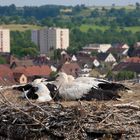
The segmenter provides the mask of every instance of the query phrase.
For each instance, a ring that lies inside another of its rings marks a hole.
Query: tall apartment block
[[[10,33],[9,29],[6,29],[0,28],[0,52],[5,53],[10,53]]]
[[[45,29],[37,30],[33,30],[32,32],[32,36],[31,38],[34,43],[39,46],[40,50],[40,54],[46,54],[53,50],[58,49],[67,49],[69,46],[69,29],[55,28],[47,28]]]
[[[32,42],[34,42],[38,47],[39,45],[39,30],[32,30],[31,34],[31,38]]]

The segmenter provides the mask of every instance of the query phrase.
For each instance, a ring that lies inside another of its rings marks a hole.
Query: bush
[[[5,57],[4,59],[1,55],[0,58],[0,64],[6,64],[6,62]]]
[[[133,79],[135,77],[135,73],[131,71],[122,71],[118,73],[115,77],[116,80],[126,80]]]

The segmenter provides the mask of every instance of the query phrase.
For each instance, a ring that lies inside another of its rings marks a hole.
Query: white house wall
[[[107,52],[108,49],[112,47],[111,44],[100,44],[100,49],[99,47],[100,52],[104,52],[103,53]]]
[[[110,53],[105,60],[105,62],[116,62],[116,60],[112,54]]]
[[[99,61],[97,61],[96,58],[93,62],[94,66],[97,67],[100,65]]]

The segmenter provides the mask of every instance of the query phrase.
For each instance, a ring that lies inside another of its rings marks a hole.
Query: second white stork
[[[59,91],[59,92],[56,97],[57,97],[58,100],[60,96],[61,99],[70,100],[90,100],[94,99],[101,100],[108,100],[120,98],[120,97],[117,91],[118,90],[114,91],[107,89],[105,90],[99,87],[99,84],[104,83],[110,83],[104,80],[101,80],[101,81],[94,78],[84,79],[84,77],[80,77],[76,79],[73,79],[69,80],[69,76],[66,74],[62,72],[58,74],[58,76],[54,82],[50,82],[54,85],[56,85]]]

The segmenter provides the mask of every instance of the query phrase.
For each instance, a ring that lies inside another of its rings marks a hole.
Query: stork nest
[[[12,102],[1,92],[0,116],[0,139],[12,139],[16,140],[23,139],[37,139],[65,140],[89,140],[98,138],[102,140],[107,139],[134,139],[132,138],[140,139],[140,106],[132,104],[122,104],[108,105],[102,102],[92,101],[92,104],[88,102],[82,102],[80,101],[75,105],[65,107],[62,103],[49,102],[51,103],[42,103],[38,104],[31,101],[27,99],[26,105],[20,105]]]

